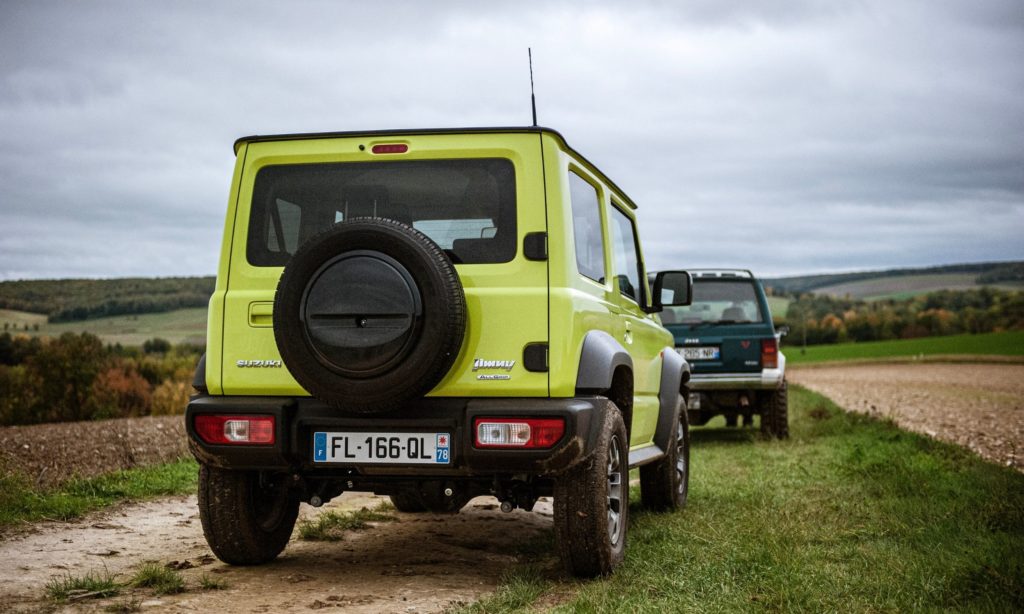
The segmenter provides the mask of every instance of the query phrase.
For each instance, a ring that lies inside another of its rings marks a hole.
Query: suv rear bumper
[[[186,411],[186,426],[190,450],[199,462],[223,468],[281,471],[305,475],[345,476],[468,477],[502,474],[525,474],[539,476],[556,474],[588,458],[594,452],[603,420],[599,414],[605,406],[600,397],[578,397],[555,399],[524,398],[423,399],[400,410],[383,414],[346,414],[312,398],[198,395],[191,400]],[[451,434],[451,463],[444,465],[354,465],[313,462],[313,432],[318,431],[386,431],[420,433],[447,432]],[[560,417],[565,420],[565,434],[554,447],[541,450],[515,449],[479,449],[474,446],[473,422],[476,417],[505,417],[509,418]],[[195,416],[204,414],[270,415],[275,418],[275,443],[270,445],[218,445],[205,443],[195,432]]]
[[[763,369],[759,372],[747,373],[710,373],[706,374],[696,373],[692,374],[688,386],[693,391],[739,389],[752,389],[756,390],[775,389],[781,386],[784,378],[784,369]]]

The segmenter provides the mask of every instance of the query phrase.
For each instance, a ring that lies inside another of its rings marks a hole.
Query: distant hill
[[[79,321],[113,316],[158,313],[187,308],[206,307],[215,285],[215,277],[201,277],[34,280],[8,281],[0,282],[0,309],[46,315],[51,323]]]
[[[848,273],[813,275],[763,279],[764,284],[770,287],[777,293],[800,293],[809,292],[839,297],[849,296],[858,299],[872,300],[888,298],[902,299],[940,290],[965,290],[985,285],[1009,289],[1024,289],[1024,261],[1000,262],[950,265],[924,268],[908,268]]]

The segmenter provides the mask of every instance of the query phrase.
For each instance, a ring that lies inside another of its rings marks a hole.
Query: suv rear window
[[[666,308],[661,318],[664,324],[731,323],[760,323],[764,321],[753,284],[749,281],[740,281],[704,280],[696,278],[693,285],[693,300],[690,306]]]
[[[503,159],[461,159],[454,160],[284,165],[269,166],[260,170],[255,180],[247,245],[247,259],[253,266],[284,266],[298,247],[307,239],[339,222],[357,217],[376,217],[392,219],[411,225],[431,238],[458,264],[498,263],[511,261],[516,253],[516,208],[514,167],[511,161]]]

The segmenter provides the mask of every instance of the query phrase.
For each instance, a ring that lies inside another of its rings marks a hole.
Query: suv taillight
[[[197,415],[194,424],[196,433],[206,444],[229,445],[246,444],[244,445],[271,445],[275,443],[275,420],[273,416],[229,415]]]
[[[474,445],[478,448],[515,448],[542,449],[552,447],[561,439],[565,429],[564,418],[491,418],[475,418],[475,434]]]
[[[761,343],[761,358],[762,368],[771,368],[773,369],[778,367],[778,342],[776,338],[769,339],[763,339]]]

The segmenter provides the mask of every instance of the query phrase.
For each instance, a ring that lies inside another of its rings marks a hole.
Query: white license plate
[[[315,432],[313,439],[313,460],[317,463],[375,464],[407,464],[448,465],[451,459],[451,439],[449,433],[367,432]]]
[[[720,358],[720,348],[712,346],[704,346],[702,347],[688,347],[680,348],[682,356],[688,360],[716,360]]]

